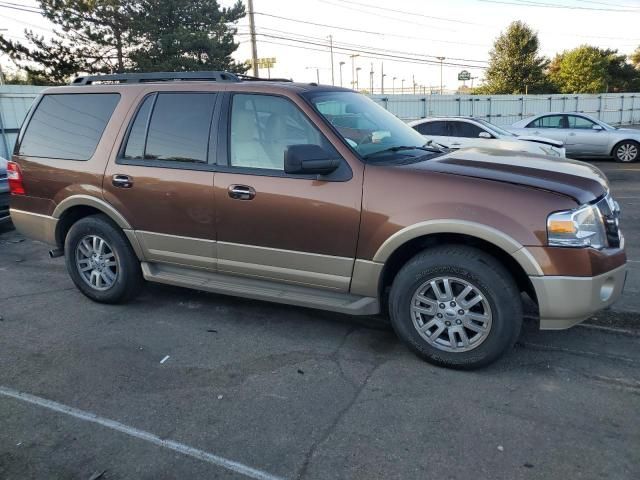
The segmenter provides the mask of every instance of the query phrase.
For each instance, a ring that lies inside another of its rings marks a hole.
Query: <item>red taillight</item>
[[[19,165],[14,162],[9,161],[7,167],[7,176],[10,190],[11,194],[16,195],[25,195],[25,191],[23,181],[23,177]]]

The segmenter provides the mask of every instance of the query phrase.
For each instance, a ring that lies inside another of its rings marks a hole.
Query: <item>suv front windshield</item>
[[[349,145],[363,158],[368,159],[379,154],[379,158],[415,156],[435,155],[443,152],[439,148],[426,146],[424,137],[392,114],[362,94],[346,91],[307,92],[306,97],[323,117],[328,120]]]

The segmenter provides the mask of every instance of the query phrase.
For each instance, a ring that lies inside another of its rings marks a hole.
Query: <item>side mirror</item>
[[[592,129],[596,131],[601,131],[605,129],[600,125],[596,124],[595,124],[592,127]]]
[[[326,175],[331,173],[337,169],[340,164],[340,158],[331,158],[328,152],[318,145],[311,145],[304,144],[300,145],[291,145],[286,148],[284,155],[284,169],[287,174],[309,174]]]
[[[482,138],[491,139],[492,137],[492,135],[485,131],[483,131],[478,134],[478,137]]]

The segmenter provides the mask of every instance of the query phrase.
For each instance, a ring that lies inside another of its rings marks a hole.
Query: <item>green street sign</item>
[[[458,75],[458,80],[461,81],[466,81],[471,79],[471,75],[469,71],[463,70]]]

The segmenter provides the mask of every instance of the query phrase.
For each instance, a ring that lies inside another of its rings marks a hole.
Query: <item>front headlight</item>
[[[574,210],[558,212],[549,215],[547,222],[548,243],[550,246],[573,247],[592,247],[598,249],[604,248],[607,244],[605,228],[601,213],[595,205],[584,205]]]
[[[540,148],[545,155],[552,156],[560,157],[562,155],[557,150],[551,147],[540,146],[539,148]]]

